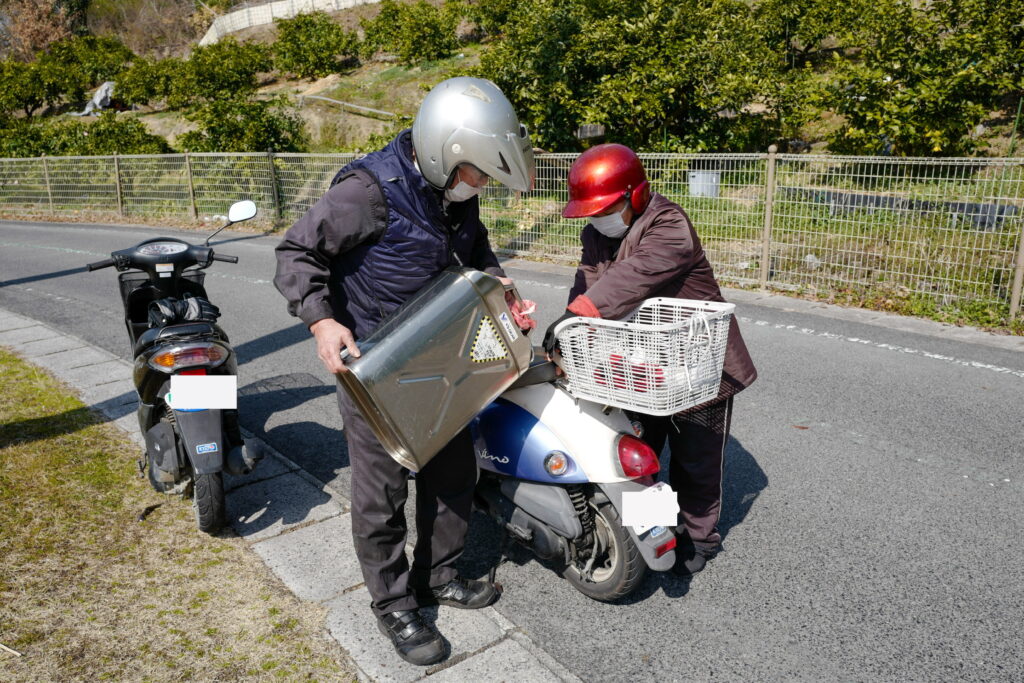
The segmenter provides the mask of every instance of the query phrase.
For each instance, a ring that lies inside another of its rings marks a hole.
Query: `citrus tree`
[[[275,65],[279,70],[294,73],[304,78],[320,78],[340,71],[344,61],[355,56],[358,50],[358,37],[353,33],[345,30],[322,11],[297,15],[294,19],[277,19],[278,37],[273,46]]]

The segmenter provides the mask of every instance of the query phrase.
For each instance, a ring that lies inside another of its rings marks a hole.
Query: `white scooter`
[[[659,466],[657,454],[635,434],[634,426],[623,411],[572,397],[556,374],[555,363],[539,359],[509,388],[470,424],[480,471],[476,505],[495,519],[509,537],[531,549],[538,557],[556,562],[565,578],[582,593],[599,601],[612,601],[628,595],[640,584],[647,570],[664,571],[674,566],[676,539],[673,530],[660,525],[638,531],[621,523],[624,492],[642,492],[654,485]]]

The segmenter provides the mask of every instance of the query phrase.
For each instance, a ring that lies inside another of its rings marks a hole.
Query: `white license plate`
[[[170,390],[166,398],[168,405],[177,410],[228,409],[237,409],[237,375],[172,375]]]
[[[670,486],[663,482],[659,482],[641,491],[623,493],[622,502],[622,524],[633,528],[638,535],[655,526],[672,527],[676,525],[679,508],[676,494]]]

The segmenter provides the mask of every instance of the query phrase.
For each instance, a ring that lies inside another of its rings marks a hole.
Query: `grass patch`
[[[24,654],[20,658],[0,651],[0,669],[5,680],[231,680],[267,677],[310,680],[352,679],[342,650],[322,636],[323,608],[296,600],[237,537],[209,537],[196,532],[190,506],[175,498],[157,494],[134,472],[137,449],[114,426],[104,423],[49,375],[0,347],[0,643]],[[135,520],[142,508],[163,502],[143,523]]]

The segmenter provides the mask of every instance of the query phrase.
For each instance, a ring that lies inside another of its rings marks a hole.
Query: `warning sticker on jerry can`
[[[508,351],[500,337],[493,320],[488,316],[483,316],[479,325],[470,355],[473,362],[486,362],[498,360],[508,357]]]

